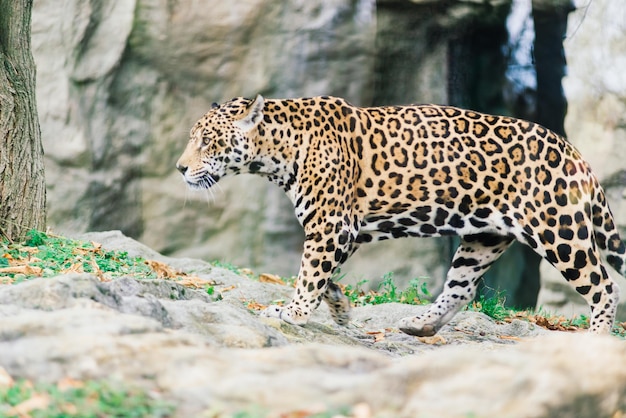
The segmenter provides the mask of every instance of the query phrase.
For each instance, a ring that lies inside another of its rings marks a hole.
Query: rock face
[[[419,339],[398,332],[393,326],[399,318],[419,312],[419,307],[393,304],[354,308],[352,324],[343,328],[333,324],[325,308],[320,309],[305,328],[261,318],[246,307],[244,300],[266,303],[291,293],[287,287],[257,282],[196,260],[166,258],[116,232],[91,234],[86,238],[104,243],[104,248],[168,262],[171,266],[217,283],[215,297],[201,290],[188,289],[173,281],[123,278],[104,283],[89,275],[68,275],[0,287],[0,367],[14,378],[25,378],[37,382],[55,382],[68,377],[75,379],[114,379],[157,393],[176,406],[176,416],[231,416],[238,412],[256,411],[256,416],[277,416],[281,414],[350,411],[353,417],[454,417],[481,416],[550,417],[561,416],[592,417],[621,415],[626,409],[626,371],[616,365],[626,362],[626,347],[619,339],[585,334],[551,333],[518,320],[502,325],[479,313],[462,312],[433,339]]]
[[[38,0],[34,5],[32,30],[34,54],[38,66],[37,93],[46,160],[49,225],[61,233],[119,229],[166,254],[220,260],[286,275],[297,274],[303,236],[290,203],[278,188],[253,176],[225,179],[217,189],[208,194],[187,192],[173,166],[185,144],[190,126],[216,101],[261,93],[269,97],[282,97],[327,94],[342,96],[359,105],[407,102],[446,102],[449,94],[447,77],[449,40],[462,34],[492,9],[503,10],[510,2],[373,0],[211,2],[138,0],[67,0],[62,7],[52,0]],[[571,140],[580,147],[609,187],[609,199],[621,225],[626,225],[622,147],[617,146],[625,133],[621,122],[625,82],[619,70],[624,29],[615,1],[597,0],[571,15],[571,34],[564,44],[570,66],[565,84],[570,112],[567,129]],[[399,278],[430,277],[432,290],[445,273],[444,262],[450,250],[442,240],[414,240],[381,243],[361,248],[343,269],[354,280],[375,278],[394,270]],[[569,299],[560,291],[542,301],[553,308]]]
[[[576,1],[577,10],[569,16],[568,35],[564,42],[568,69],[563,85],[568,101],[568,111],[565,122],[568,139],[578,148],[588,161],[604,187],[616,222],[621,227],[622,239],[626,239],[626,162],[626,150],[623,145],[626,140],[626,76],[620,69],[626,65],[626,57],[623,52],[626,48],[626,11],[614,2],[604,0],[588,4],[583,1]],[[585,312],[587,307],[584,301],[576,295],[558,273],[548,266],[542,266],[543,287],[537,304],[551,307],[567,314]],[[622,289],[626,289],[626,281],[614,271],[611,276],[616,278]],[[623,309],[617,316],[622,320],[626,319]]]
[[[117,228],[161,250],[211,258],[225,258],[243,265],[259,265],[272,258],[278,271],[294,273],[302,239],[287,198],[260,178],[241,178],[220,185],[215,197],[187,192],[173,166],[186,143],[190,126],[216,101],[262,93],[271,97],[328,94],[348,97],[357,104],[370,102],[371,63],[374,48],[375,8],[372,0],[280,3],[266,0],[233,3],[217,1],[208,6],[203,2],[182,1],[171,7],[164,2],[147,0],[126,2],[73,0],[60,7],[53,1],[38,1],[33,16],[33,42],[39,68],[38,91],[45,142],[49,191],[49,223],[61,232],[71,232]]]

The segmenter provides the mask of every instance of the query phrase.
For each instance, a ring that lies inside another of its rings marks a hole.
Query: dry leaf
[[[443,336],[439,335],[433,335],[435,336],[425,337],[417,337],[420,342],[430,345],[442,345],[447,344],[447,342]]]
[[[267,308],[267,305],[264,305],[254,301],[247,301],[249,302],[244,301],[244,303],[246,303],[247,308],[250,309],[257,311],[263,310]]]
[[[37,257],[29,256],[26,258],[12,258],[8,259],[9,261],[9,266],[21,266],[28,265],[33,263],[43,261]]]
[[[385,332],[383,331],[370,331],[365,333],[368,335],[370,335],[374,336],[374,343],[384,341],[385,337]]]
[[[64,391],[70,389],[81,388],[85,386],[85,382],[68,377],[66,377],[57,382],[57,387],[59,390]]]
[[[27,265],[21,265],[17,266],[12,266],[8,267],[0,268],[0,273],[5,273],[20,274],[40,276],[43,272],[43,269],[39,267]]]
[[[145,262],[157,275],[158,279],[168,279],[175,278],[184,274],[181,273],[173,269],[165,263],[154,260],[146,260]]]
[[[241,274],[252,276],[254,275],[254,273],[251,269],[247,268],[242,268],[237,271]]]
[[[281,418],[306,418],[310,417],[319,413],[321,411],[302,410],[298,410],[296,411],[292,411],[283,413],[278,416]]]
[[[35,393],[32,397],[16,405],[12,408],[7,411],[7,415],[29,416],[29,412],[34,410],[43,409],[47,408],[50,402],[50,397],[46,394],[39,394]]]
[[[200,277],[193,276],[191,277],[186,277],[177,281],[177,283],[187,287],[202,288],[209,286],[213,286],[217,284],[215,281],[200,278]]]
[[[82,262],[78,262],[73,264],[69,267],[60,272],[61,274],[76,273],[82,273],[84,272],[84,268]]]
[[[85,248],[79,247],[77,247],[72,250],[72,254],[75,255],[90,255],[96,251],[92,249]]]
[[[270,283],[282,285],[286,285],[286,283],[278,276],[273,274],[267,273],[263,273],[259,275],[259,281],[265,283]]]
[[[237,288],[237,285],[233,285],[226,287],[218,290],[221,292],[225,292],[233,290]]]
[[[353,406],[352,411],[352,418],[371,418],[372,414],[371,407],[367,404],[363,402],[362,402]]]
[[[579,331],[580,328],[567,324],[568,320],[564,317],[559,317],[547,318],[543,316],[538,315],[534,315],[531,321],[537,325],[549,330],[564,331]]]
[[[11,387],[15,384],[13,379],[4,368],[0,367],[0,387]]]
[[[40,251],[39,250],[37,247],[33,247],[23,246],[21,248],[20,246],[20,251],[28,252],[30,254],[34,254]]]
[[[92,268],[93,272],[101,282],[107,282],[111,281],[111,277],[106,277],[104,272],[101,270],[96,261],[93,257],[90,261]]]
[[[501,338],[499,339],[505,340],[518,341],[522,341],[522,339],[518,337],[513,336],[501,335],[497,337]]]
[[[74,416],[78,414],[78,408],[73,404],[69,403],[65,403],[60,406],[61,410],[66,414],[70,416]]]

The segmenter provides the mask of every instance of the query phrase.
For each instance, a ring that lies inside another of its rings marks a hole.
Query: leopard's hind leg
[[[425,313],[416,317],[410,317],[402,319],[399,324],[400,330],[410,335],[423,336],[431,336],[438,332],[461,308],[474,298],[479,280],[488,269],[512,243],[513,237],[485,233],[462,237],[461,242],[454,256],[451,267],[448,272],[443,291]]]
[[[350,310],[351,308],[349,298],[344,294],[339,286],[330,280],[329,281],[328,286],[323,295],[323,300],[327,303],[332,317],[335,322],[340,325],[347,325],[350,318]]]
[[[557,241],[553,244],[543,243],[546,252],[545,259],[558,269],[566,280],[588,303],[591,310],[590,331],[596,333],[608,333],[612,329],[619,297],[619,289],[616,283],[610,276],[602,263],[599,248],[595,241],[595,234],[587,232],[592,228],[584,228],[586,240],[580,239],[582,232],[576,232],[576,235],[572,234],[573,239]],[[566,230],[562,223],[561,232]]]

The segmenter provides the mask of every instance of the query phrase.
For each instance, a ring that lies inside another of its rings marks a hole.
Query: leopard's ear
[[[245,132],[248,132],[258,125],[263,119],[264,99],[259,93],[254,100],[247,108],[239,117],[234,123],[234,124]]]

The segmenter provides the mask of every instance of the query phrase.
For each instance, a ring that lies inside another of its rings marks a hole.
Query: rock
[[[626,149],[622,145],[626,140],[626,77],[621,69],[626,65],[626,59],[622,51],[626,50],[626,16],[617,3],[606,0],[599,0],[589,4],[584,1],[574,1],[577,9],[569,15],[568,36],[564,43],[568,67],[566,76],[563,80],[563,86],[568,102],[568,108],[565,125],[568,138],[581,152],[588,161],[605,189],[613,215],[622,232],[622,239],[626,239],[626,180],[625,171]],[[558,272],[544,262],[542,266],[542,288],[537,305],[568,315],[581,313],[588,314],[587,304],[575,293]],[[626,289],[626,280],[611,269],[611,275],[622,289]],[[618,320],[626,321],[626,313],[623,308],[618,310]]]
[[[176,406],[176,416],[230,415],[255,411],[272,416],[290,413],[309,414],[327,411],[362,410],[363,416],[426,417],[505,416],[528,417],[574,416],[579,417],[613,416],[626,408],[626,371],[614,366],[626,362],[626,347],[615,337],[549,332],[521,320],[500,324],[480,313],[462,311],[434,338],[418,338],[399,333],[394,324],[402,317],[419,313],[424,307],[390,304],[354,308],[352,323],[346,327],[335,326],[325,306],[318,310],[309,324],[300,327],[261,317],[246,307],[245,299],[267,304],[276,298],[289,297],[290,287],[258,282],[197,260],[179,260],[161,256],[152,250],[114,231],[86,235],[109,250],[126,251],[138,256],[154,256],[200,278],[216,282],[214,297],[200,289],[185,288],[173,280],[137,280],[126,276],[106,283],[89,274],[67,275],[0,286],[0,367],[15,379],[22,378],[37,382],[56,382],[64,378],[120,381],[155,393]]]
[[[43,0],[33,7],[33,46],[37,67],[38,104],[46,156],[46,174],[48,185],[48,223],[62,234],[115,228],[138,238],[163,252],[215,259],[229,258],[230,262],[248,266],[273,265],[273,270],[286,275],[298,268],[302,234],[286,196],[261,179],[242,178],[221,184],[213,205],[206,204],[205,195],[187,192],[173,165],[184,146],[191,125],[216,101],[262,93],[271,97],[334,94],[362,104],[370,102],[375,29],[375,4],[372,0],[283,3],[265,0],[233,3],[215,2],[210,7],[190,0],[179,1],[173,6],[161,1],[149,0],[127,2],[71,0],[61,8],[56,2]]]

